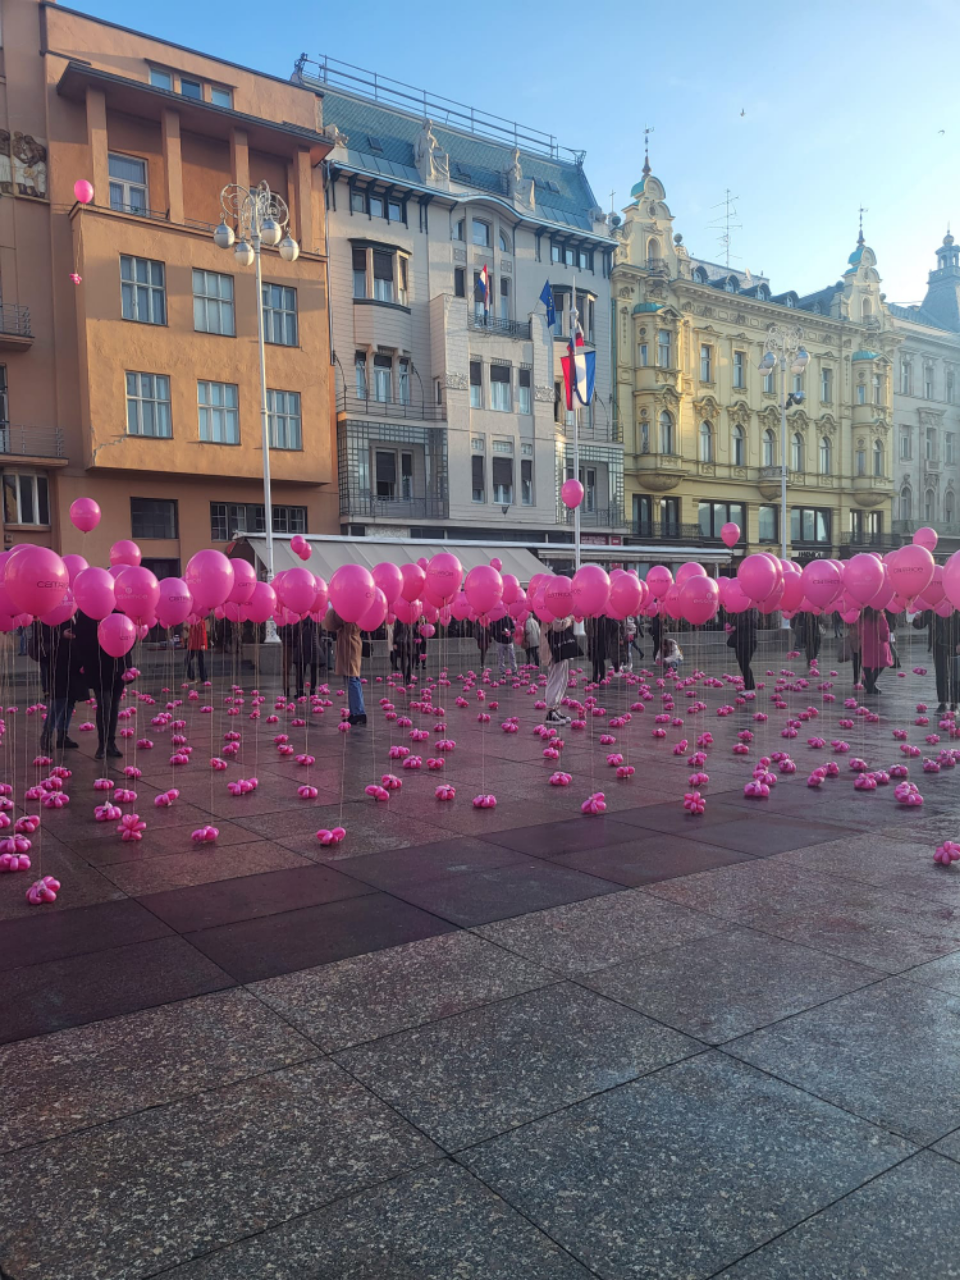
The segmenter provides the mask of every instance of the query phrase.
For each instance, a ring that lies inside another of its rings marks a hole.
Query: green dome
[[[630,192],[631,198],[638,199],[644,193],[645,178],[642,178],[639,182],[632,187]]]
[[[874,360],[880,357],[878,354],[864,349],[860,349],[851,356],[852,361]]]
[[[652,302],[639,302],[633,309],[633,314],[650,313],[657,312],[661,309],[663,304]]]

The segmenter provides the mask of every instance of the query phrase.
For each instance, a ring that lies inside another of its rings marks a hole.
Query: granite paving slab
[[[960,1275],[960,1216],[944,1211],[944,1204],[955,1203],[960,1190],[960,1168],[929,1152],[921,1151],[723,1272],[722,1280],[853,1280],[854,1276],[872,1280],[902,1280],[909,1276],[935,1280],[947,1280]]]
[[[458,931],[256,983],[250,990],[325,1050],[331,1052],[442,1018],[556,981],[554,974],[466,932]]]
[[[237,1280],[237,1276],[274,1277],[278,1280],[453,1280],[590,1280],[591,1274],[467,1171],[446,1160],[402,1176],[224,1250],[169,1272],[170,1280]]]
[[[337,1060],[447,1150],[453,1150],[503,1131],[700,1050],[699,1044],[636,1013],[565,982],[488,1005],[337,1054]]]
[[[247,983],[453,931],[456,925],[387,894],[376,892],[343,900],[215,927],[187,935],[191,943],[239,982]]]
[[[0,1265],[13,1276],[36,1275],[64,1280],[139,1280],[432,1160],[438,1154],[431,1143],[332,1062],[325,1060],[272,1072],[8,1155],[0,1163],[5,1189],[4,1214],[13,1229],[0,1233]]]
[[[0,1098],[0,1152],[42,1141],[317,1056],[316,1048],[249,993],[235,989],[174,1003],[0,1047],[0,1077],[29,1083],[29,1107],[9,1089]]]
[[[575,818],[512,829],[492,831],[484,838],[490,842],[536,856],[549,858],[571,853],[634,841],[637,835],[635,828],[604,815],[585,820],[579,815]]]
[[[716,932],[724,927],[723,922],[701,913],[658,900],[640,890],[626,890],[607,896],[570,904],[486,925],[477,929],[478,934],[559,973],[570,976],[591,972],[644,953],[658,951],[688,939]]]
[[[46,914],[35,907],[33,916],[5,922],[0,930],[0,972],[143,941],[170,935],[173,931],[154,915],[132,899],[121,898],[110,901]]]
[[[0,1043],[6,1043],[215,991],[234,986],[234,978],[179,936],[167,936],[87,954],[76,954],[17,969],[5,975],[0,990]]]
[[[71,847],[92,865],[99,868],[122,862],[136,861],[180,854],[193,849],[191,834],[199,826],[208,824],[211,816],[206,810],[197,810],[198,818],[194,821],[182,821],[156,829],[153,820],[155,812],[164,811],[151,809],[145,816],[148,827],[141,842],[125,842],[117,838],[114,825],[102,824],[100,838],[74,841]],[[256,833],[227,821],[218,819],[215,823],[219,833],[216,846],[220,849],[261,839]],[[183,809],[177,809],[178,817],[183,813]]]
[[[960,996],[960,949],[914,968],[904,970],[899,976],[905,980],[936,988],[949,993]]]
[[[450,836],[448,832],[446,839],[419,846],[409,846],[380,853],[355,856],[344,863],[342,869],[348,876],[387,891],[405,884],[421,883],[452,875],[505,866],[536,866],[534,861],[513,849],[499,846],[484,839]],[[334,864],[340,859],[331,859]]]
[[[64,912],[80,907],[119,899],[124,896],[123,892],[97,869],[91,866],[80,856],[56,840],[45,838],[40,843],[34,835],[31,853],[32,869],[24,873],[9,873],[0,875],[0,922],[38,916],[37,907],[26,903],[25,894],[30,884],[41,875],[54,875],[67,889],[55,902],[45,906],[44,911],[49,914]]]
[[[960,1124],[960,1074],[954,1068],[960,1054],[960,997],[892,977],[725,1045],[729,1053],[921,1145],[932,1143]]]
[[[459,1156],[484,1182],[605,1280],[703,1280],[912,1153],[911,1144],[764,1074],[713,1052],[675,1065],[475,1147]]]
[[[732,849],[722,848],[680,835],[661,833],[647,833],[638,828],[636,841],[603,848],[585,850],[549,858],[559,865],[575,868],[628,887],[638,887],[748,860],[752,856]]]
[[[878,839],[872,832],[777,855],[783,861],[797,867],[826,873],[881,887],[889,887],[902,893],[930,897],[954,906],[960,905],[960,869],[954,866],[945,867],[933,861],[934,842],[906,837],[906,833]]]
[[[135,862],[129,861],[102,867],[102,874],[131,896],[142,897],[173,889],[179,889],[294,867],[306,868],[308,860],[269,841],[254,841],[218,848],[216,843],[199,845],[191,842],[183,852]]]
[[[692,940],[584,976],[583,984],[699,1039],[716,1045],[886,977],[883,973],[745,928],[735,928]]]

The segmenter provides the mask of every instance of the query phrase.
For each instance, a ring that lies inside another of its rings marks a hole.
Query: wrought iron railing
[[[26,456],[61,458],[65,456],[62,430],[58,427],[40,427],[5,424],[0,424],[0,454]]]
[[[603,508],[596,508],[589,510],[581,503],[581,527],[625,528],[628,523],[625,519],[623,509],[615,505]],[[573,526],[575,520],[574,511],[564,508],[565,515],[564,522],[568,525]]]
[[[340,511],[341,516],[395,519],[419,518],[434,519],[447,519],[449,512],[448,503],[444,499],[433,497],[388,498],[366,493],[353,493],[341,494]]]
[[[499,318],[492,315],[485,315],[470,314],[469,325],[474,330],[521,340],[531,340],[531,321],[517,321]]]
[[[0,331],[4,334],[23,337],[32,337],[31,321],[29,308],[15,304],[1,304],[0,309]]]
[[[719,542],[719,538],[704,535],[698,524],[686,524],[678,521],[637,519],[632,523],[631,530],[633,536],[648,540],[690,543],[711,542]]]
[[[169,212],[156,210],[142,206],[138,206],[127,203],[111,201],[110,205],[95,205],[94,207],[132,215],[158,221],[169,221]]]
[[[341,392],[337,399],[337,414],[359,414],[367,417],[395,419],[423,422],[445,422],[447,418],[446,405],[427,404],[423,399],[412,403],[394,399],[384,400],[345,394]]]
[[[893,549],[902,545],[904,537],[894,533],[870,532],[840,532],[840,547],[853,547]]]

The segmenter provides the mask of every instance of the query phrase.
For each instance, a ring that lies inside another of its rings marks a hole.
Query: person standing
[[[346,678],[349,710],[348,722],[353,726],[367,724],[361,679],[362,639],[359,626],[355,623],[343,620],[331,607],[324,618],[324,627],[336,635],[336,675]]]
[[[414,647],[414,637],[412,625],[397,619],[393,626],[394,662],[394,669],[400,672],[406,685],[411,684]]]
[[[491,640],[490,627],[478,621],[475,624],[475,634],[476,640],[480,653],[480,667],[482,672],[485,666],[486,656]]]
[[[743,680],[745,690],[754,690],[756,686],[751,663],[757,647],[759,614],[753,607],[734,615],[734,629],[727,643],[734,649]]]
[[[892,665],[893,661],[889,643],[890,631],[885,613],[866,606],[862,612],[860,628],[861,634],[861,652],[865,690],[867,694],[882,693],[877,687],[877,682],[883,669]]]
[[[116,735],[121,696],[123,692],[123,676],[132,664],[129,653],[117,658],[112,657],[101,647],[98,636],[98,622],[79,611],[75,620],[75,643],[82,672],[96,699],[96,720],[99,743],[94,757],[100,761],[105,756],[113,759],[122,758],[122,753],[117,746]]]
[[[580,649],[573,630],[573,616],[546,623],[541,630],[540,659],[548,667],[545,694],[546,707],[545,724],[557,726],[569,724],[571,718],[562,711],[562,701],[568,685],[571,658],[580,654]]]
[[[802,612],[798,615],[795,627],[798,644],[803,646],[807,664],[812,665],[816,660],[820,651],[821,635],[819,618],[810,612]]]
[[[956,710],[958,705],[958,690],[960,686],[957,669],[960,659],[960,614],[953,610],[945,619],[933,610],[927,610],[917,615],[911,624],[918,630],[927,627],[934,664],[938,702],[938,713],[944,712],[949,704],[949,710]]]
[[[195,671],[198,667],[200,681],[207,682],[205,658],[208,642],[206,622],[203,617],[188,626],[186,645],[187,652],[185,670],[187,682],[196,683]]]
[[[514,634],[515,622],[511,617],[506,616],[493,622],[490,627],[490,635],[497,644],[498,664],[498,672],[501,679],[505,679],[508,671],[517,676],[517,664],[514,643]]]
[[[71,621],[54,627],[40,624],[40,643],[48,654],[51,688],[51,703],[44,722],[40,740],[40,748],[47,753],[55,746],[60,749],[76,749],[80,744],[67,736],[76,701],[89,695],[89,689],[81,674],[78,651],[74,643],[77,634]]]
[[[527,665],[539,665],[539,651],[541,632],[540,624],[535,614],[531,612],[524,625],[524,643]]]

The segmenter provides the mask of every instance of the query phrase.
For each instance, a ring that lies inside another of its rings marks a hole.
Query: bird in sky
[[[745,116],[745,109],[742,109],[740,113],[740,116],[743,117]]]

